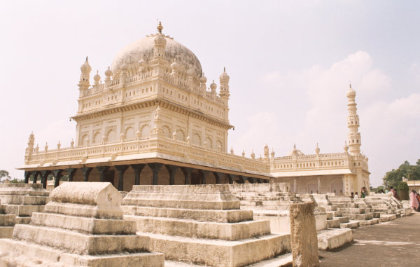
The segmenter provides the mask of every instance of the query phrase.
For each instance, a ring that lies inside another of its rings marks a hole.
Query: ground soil
[[[354,243],[343,248],[338,251],[320,251],[320,262],[322,267],[343,267],[350,266],[377,267],[400,266],[409,267],[420,266],[420,212],[415,214],[388,222],[371,226],[363,227],[353,230]]]

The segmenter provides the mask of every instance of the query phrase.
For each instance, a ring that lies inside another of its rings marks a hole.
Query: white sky
[[[295,143],[304,153],[313,153],[317,141],[322,152],[341,152],[347,136],[346,119],[347,111],[345,94],[350,80],[356,90],[362,137],[362,150],[369,158],[372,185],[379,185],[386,171],[398,167],[405,159],[413,163],[420,157],[420,8],[420,1],[295,1],[237,1],[1,1],[0,6],[0,124],[0,169],[6,169],[16,177],[22,177],[23,173],[13,169],[23,164],[24,152],[30,131],[34,131],[36,141],[42,150],[47,140],[51,150],[60,141],[66,147],[75,135],[75,124],[68,119],[77,111],[78,83],[81,65],[87,55],[94,72],[98,69],[102,75],[120,49],[147,34],[156,32],[156,19],[162,20],[165,32],[192,50],[200,60],[209,83],[214,79],[216,83],[225,65],[231,78],[230,122],[237,127],[230,132],[229,145],[239,155],[244,148],[248,156],[253,149],[257,155],[261,154],[265,143],[274,148],[276,156],[288,154]]]

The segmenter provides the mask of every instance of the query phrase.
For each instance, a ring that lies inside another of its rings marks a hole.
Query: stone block
[[[353,241],[352,230],[347,228],[343,228],[345,229],[335,229],[323,231],[322,232],[318,234],[318,248],[321,250],[329,250],[338,248]]]
[[[166,218],[132,216],[126,215],[124,219],[135,222],[139,231],[151,233],[175,236],[180,236],[196,238],[228,240],[232,241],[252,238],[270,234],[270,223],[268,220],[260,221],[250,221],[235,223],[200,222],[191,220]]]
[[[262,260],[271,258],[290,250],[290,235],[268,235],[260,237],[257,239],[249,239],[238,241],[212,240],[204,239],[198,239],[174,236],[162,235],[147,233],[137,233],[143,237],[150,237],[150,251],[165,251],[165,259],[192,263],[200,265],[227,267],[245,266]]]
[[[122,207],[124,214],[131,215],[151,217],[163,217],[170,218],[189,219],[198,221],[209,222],[234,223],[244,221],[248,221],[253,219],[253,210],[210,210],[207,209],[203,210],[193,209],[160,208],[139,206],[123,205]]]
[[[13,234],[14,227],[12,226],[0,226],[0,238],[11,238]]]
[[[357,228],[360,226],[359,221],[350,221],[346,223],[341,223],[340,226],[340,228],[348,228],[352,229]]]
[[[293,266],[319,266],[318,251],[318,246],[315,222],[315,218],[313,213],[314,209],[314,202],[308,203],[295,203],[290,206],[291,241],[292,248],[293,262]]]
[[[327,220],[327,228],[338,228],[340,227],[340,223],[341,223],[339,218],[335,218],[331,220]]]
[[[155,186],[141,185],[137,185],[133,186],[133,190],[127,194],[123,201],[124,205],[157,207],[173,208],[194,209],[209,209],[218,210],[239,209],[240,204],[239,200],[232,195],[229,190],[229,186],[224,184],[215,184],[213,185],[197,185],[193,187],[186,185],[175,185],[170,187],[159,185]]]
[[[51,192],[50,196],[51,202],[62,203],[66,203],[86,205],[95,206],[96,213],[95,217],[106,218],[122,218],[121,203],[122,199],[121,195],[110,183],[96,182],[87,183],[83,182],[65,182]]]
[[[16,217],[14,214],[0,214],[0,226],[13,226],[15,225]]]

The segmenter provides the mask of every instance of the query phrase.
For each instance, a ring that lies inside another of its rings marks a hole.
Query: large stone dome
[[[142,60],[146,62],[152,59],[153,56],[154,40],[159,34],[151,34],[127,46],[118,53],[114,59],[111,67],[114,74],[119,72],[123,65],[129,66],[138,64]],[[175,62],[175,59],[187,69],[192,69],[197,76],[201,77],[202,73],[201,64],[196,55],[183,45],[177,42],[168,36],[162,35],[166,39],[165,58],[169,63]]]

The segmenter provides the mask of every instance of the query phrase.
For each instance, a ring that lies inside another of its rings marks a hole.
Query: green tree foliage
[[[403,176],[404,177],[410,180],[420,180],[420,159],[416,161],[416,165],[412,165],[407,161],[400,165],[398,169],[394,169],[386,173],[385,178],[384,176],[383,180],[385,187],[391,187],[397,188],[402,180]]]
[[[0,178],[7,177],[9,177],[9,172],[5,170],[0,170]]]

